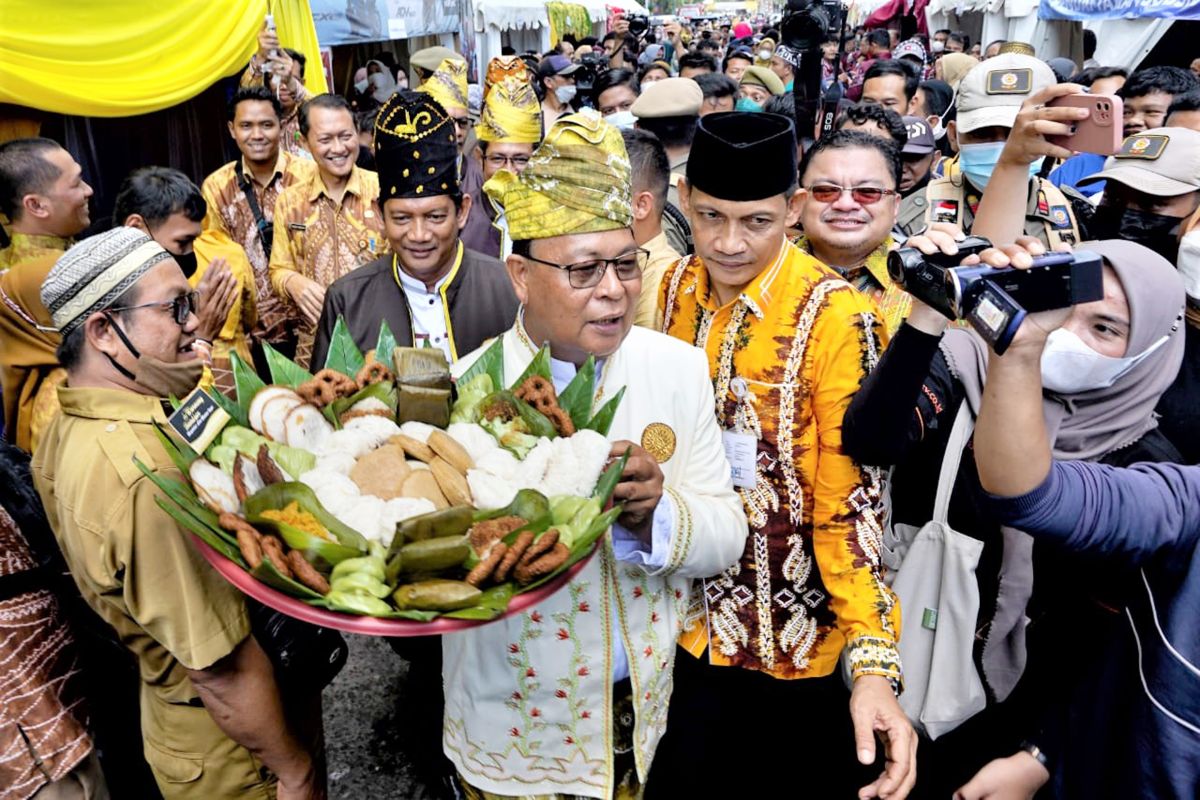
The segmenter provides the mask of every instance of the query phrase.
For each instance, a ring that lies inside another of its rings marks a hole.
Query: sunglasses
[[[612,266],[619,281],[629,281],[641,275],[648,261],[649,251],[640,248],[610,259],[598,259],[566,265],[562,265],[529,256],[523,256],[529,260],[567,272],[571,287],[577,289],[592,288],[600,283],[608,267]]]
[[[198,306],[198,292],[192,291],[175,297],[171,300],[121,307],[111,307],[108,311],[117,312],[156,307],[170,312],[175,322],[179,325],[184,325],[191,314],[195,313]]]
[[[844,193],[849,192],[853,200],[861,205],[872,205],[882,200],[884,196],[894,195],[898,193],[894,190],[868,186],[856,187],[844,187],[831,184],[819,184],[808,187],[807,191],[814,200],[821,203],[832,203],[837,201]]]

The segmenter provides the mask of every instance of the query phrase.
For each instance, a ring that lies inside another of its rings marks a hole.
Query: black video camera
[[[579,60],[579,69],[573,73],[577,90],[577,97],[583,106],[593,106],[593,94],[595,83],[598,77],[610,69],[609,57],[602,51],[585,53]]]
[[[958,243],[958,254],[951,256],[944,254],[927,255],[914,248],[901,248],[888,255],[888,275],[906,291],[952,320],[966,319],[999,355],[1006,351],[1027,313],[1069,307],[1103,298],[1102,259],[1098,254],[1085,251],[1047,254],[1033,259],[1033,267],[1022,270],[984,266],[957,266],[958,262],[993,246],[986,238],[972,236]]]
[[[628,21],[629,25],[628,29],[629,33],[638,39],[643,38],[649,29],[649,20],[647,16],[643,15],[626,15],[624,18]]]
[[[788,0],[780,25],[780,37],[783,44],[802,53],[816,51],[824,41],[838,38],[845,22],[846,8],[841,0]]]

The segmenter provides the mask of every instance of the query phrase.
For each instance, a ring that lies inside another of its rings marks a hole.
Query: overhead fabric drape
[[[0,101],[75,116],[120,117],[142,114],[174,106],[196,96],[220,78],[242,71],[257,48],[257,36],[267,12],[267,0],[173,0],[123,0],[119,3],[56,3],[45,0],[5,0],[0,8]],[[275,0],[276,26],[282,43],[305,53],[308,59],[306,86],[324,88],[325,81],[307,0]]]

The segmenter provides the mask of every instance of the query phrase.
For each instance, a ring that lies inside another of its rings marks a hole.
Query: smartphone
[[[1115,95],[1081,93],[1059,97],[1048,103],[1049,107],[1069,107],[1086,108],[1091,112],[1089,117],[1075,123],[1073,133],[1065,136],[1059,135],[1045,137],[1049,142],[1071,150],[1106,155],[1112,155],[1119,151],[1123,141],[1123,100]]]

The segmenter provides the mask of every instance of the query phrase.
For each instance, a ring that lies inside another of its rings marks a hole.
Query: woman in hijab
[[[969,441],[958,468],[946,515],[950,529],[983,542],[975,577],[980,595],[973,660],[987,698],[987,708],[935,740],[920,743],[917,787],[912,797],[949,797],[991,760],[1014,753],[1023,741],[1042,728],[1045,711],[1058,708],[1057,721],[1076,716],[1067,691],[1093,680],[1089,705],[1102,707],[1109,721],[1091,730],[1075,730],[1039,747],[1077,750],[1093,736],[1093,752],[1101,755],[1118,710],[1095,693],[1097,683],[1112,685],[1098,659],[1120,624],[1121,595],[1113,591],[1127,576],[1104,574],[1100,566],[1036,545],[1024,532],[1003,528],[986,513]],[[1180,455],[1157,428],[1156,404],[1179,370],[1184,346],[1184,293],[1181,278],[1170,263],[1144,247],[1124,240],[1084,243],[1078,249],[1099,253],[1104,259],[1104,299],[1075,307],[1065,325],[1051,335],[1042,362],[1046,420],[1056,458],[1123,466],[1140,461],[1177,461]],[[890,502],[893,522],[920,527],[929,522],[950,431],[964,402],[974,418],[980,408],[988,349],[975,333],[958,327],[941,334],[947,320],[914,298],[913,311],[849,406],[842,427],[844,451],[861,462],[877,466],[893,466]]]
[[[979,59],[968,54],[951,52],[943,55],[935,64],[935,75],[936,79],[945,81],[956,92],[961,81],[970,69],[979,63]]]
[[[369,91],[372,98],[379,104],[385,103],[397,89],[397,84],[388,67],[381,60],[372,60],[367,63]]]

